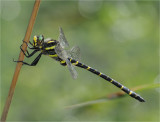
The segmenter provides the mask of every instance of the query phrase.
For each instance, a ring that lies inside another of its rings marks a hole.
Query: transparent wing
[[[68,58],[71,57],[71,56],[70,52],[75,52],[73,51],[77,49],[73,49],[72,51],[68,51],[64,49],[69,47],[69,45],[66,39],[63,31],[61,27],[59,29],[60,34],[59,37],[58,42],[55,48],[55,51],[60,58],[66,61],[67,66],[73,78],[76,79],[78,74],[77,73],[74,67],[71,63]]]
[[[50,38],[46,38],[45,40],[44,38],[44,42],[52,41],[54,39]]]
[[[60,45],[62,48],[69,47],[68,41],[67,41],[63,31],[61,27],[59,27],[59,33],[60,33],[58,41],[59,41]]]
[[[71,47],[73,48],[69,51],[70,57],[76,60],[80,61],[81,58],[80,53],[80,48],[77,46],[73,46],[75,47]]]
[[[66,63],[69,70],[73,78],[76,79],[78,75],[74,67],[68,59],[66,59]]]
[[[55,48],[55,52],[56,52],[58,56],[64,60],[66,60],[68,57],[66,50],[63,49],[59,43],[58,43]]]
[[[69,56],[68,55],[66,51],[62,49],[61,48],[60,46],[56,46],[55,49],[55,50],[59,57],[66,61],[67,66],[70,72],[72,77],[74,78],[72,79],[76,79],[78,74],[77,73],[74,67],[68,59]]]

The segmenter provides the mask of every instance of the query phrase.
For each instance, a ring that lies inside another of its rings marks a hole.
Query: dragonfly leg
[[[36,65],[39,61],[39,60],[41,57],[42,53],[40,53],[30,65],[29,63],[22,61],[16,61],[13,59],[14,62],[21,62],[25,65],[32,66],[36,66]]]
[[[33,45],[29,40],[29,42],[33,47]]]
[[[32,47],[30,47],[26,41],[22,40],[24,44],[25,43],[27,46],[27,47],[32,48]],[[29,40],[29,43],[33,46],[33,45]],[[22,45],[21,44],[21,46],[22,46]]]
[[[23,53],[28,58],[34,55],[37,51],[39,51],[39,50],[34,50],[33,52],[29,54],[28,50],[26,50],[27,54],[24,52],[24,50],[22,49],[22,45],[20,46],[20,48]],[[28,55],[27,55],[28,54]]]
[[[30,47],[26,41],[22,40],[25,44],[26,42],[27,47],[30,49],[40,49],[36,47]],[[29,43],[33,46],[33,45],[29,40]]]

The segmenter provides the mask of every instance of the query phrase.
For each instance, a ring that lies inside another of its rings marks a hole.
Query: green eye
[[[39,40],[42,40],[43,38],[41,34],[39,37]]]

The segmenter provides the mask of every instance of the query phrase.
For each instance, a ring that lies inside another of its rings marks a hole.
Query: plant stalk
[[[15,89],[17,81],[22,65],[21,61],[20,63],[17,63],[15,71],[13,77],[9,92],[6,101],[3,111],[1,118],[1,122],[5,122],[8,114],[9,109],[12,99]],[[38,11],[40,4],[40,0],[35,0],[35,3],[33,8],[31,17],[28,25],[24,39],[24,41],[28,43],[30,38],[34,23],[35,23],[35,21]],[[21,51],[19,55],[19,56],[18,60],[23,61],[24,59],[24,55],[22,51]],[[25,50],[27,49],[27,45],[24,43],[23,42],[22,49]]]

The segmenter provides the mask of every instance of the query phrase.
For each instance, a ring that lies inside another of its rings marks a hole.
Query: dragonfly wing
[[[64,60],[66,60],[68,58],[68,54],[67,54],[66,50],[63,49],[60,45],[61,44],[57,44],[56,48],[55,46],[55,51],[59,57],[63,59]]]
[[[59,41],[62,48],[69,47],[68,41],[67,40],[61,27],[59,27],[59,33],[60,33],[58,41]]]
[[[71,57],[70,54],[70,52],[64,49],[68,47],[69,47],[68,41],[66,39],[63,31],[61,27],[60,26],[59,31],[60,33],[57,46],[55,47],[55,51],[59,57],[66,61],[67,66],[73,78],[76,79],[77,77],[77,73],[74,67],[71,63],[68,58]]]
[[[78,75],[74,67],[68,59],[66,59],[66,63],[69,70],[74,80],[75,79],[76,79]]]
[[[81,58],[80,53],[80,48],[77,46],[76,46],[72,47],[72,48],[69,52],[70,56],[74,59],[80,61]]]
[[[44,42],[53,41],[53,39],[51,38],[48,38],[44,39]]]

